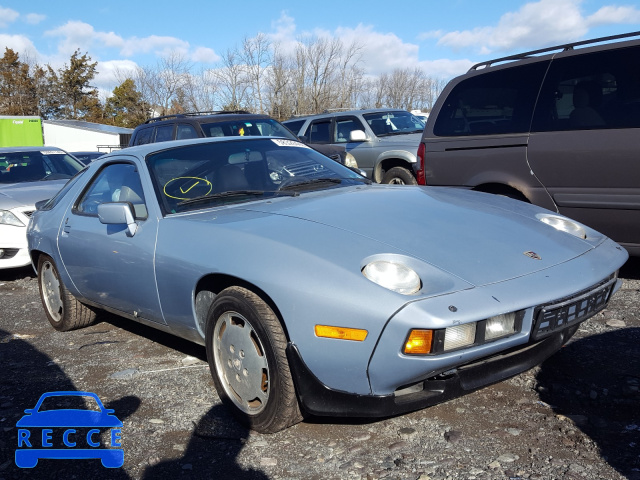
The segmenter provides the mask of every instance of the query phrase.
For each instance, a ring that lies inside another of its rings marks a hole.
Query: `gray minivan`
[[[417,179],[419,184],[457,186],[508,196],[533,203],[583,222],[619,242],[633,255],[640,255],[640,39],[628,40],[629,37],[640,37],[639,32],[564,45],[494,60],[475,65],[465,74],[452,80],[443,91],[430,115],[419,147]]]

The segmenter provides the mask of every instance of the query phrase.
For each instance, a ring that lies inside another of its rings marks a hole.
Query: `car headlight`
[[[11,212],[6,210],[0,210],[0,224],[23,227],[26,225],[22,221]]]
[[[560,231],[562,231],[583,239],[587,237],[585,229],[577,223],[565,217],[547,214],[540,214],[536,216],[540,221]]]
[[[344,163],[345,166],[351,168],[358,168],[358,165],[356,160],[354,156],[350,153],[346,152]]]
[[[421,281],[417,273],[412,269],[402,264],[385,261],[374,261],[368,264],[363,268],[362,273],[366,278],[375,283],[390,290],[406,295],[410,295],[415,293],[421,288]]]

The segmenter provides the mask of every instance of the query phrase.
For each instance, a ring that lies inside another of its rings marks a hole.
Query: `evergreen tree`
[[[20,61],[18,53],[9,48],[5,47],[5,54],[0,60],[0,114],[5,115],[38,115],[38,100],[35,81],[30,72],[30,68],[28,64]]]
[[[114,88],[112,96],[106,100],[105,111],[106,122],[118,126],[132,128],[144,122],[149,116],[149,105],[143,101],[142,95],[137,89],[135,83],[132,79],[128,78],[118,86]]]

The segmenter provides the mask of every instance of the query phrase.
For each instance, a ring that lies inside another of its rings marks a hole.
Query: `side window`
[[[640,69],[636,68],[640,60],[640,47],[625,48],[572,56],[553,60],[542,89],[536,110],[532,127],[532,131],[552,131],[640,127]]]
[[[198,138],[198,134],[196,130],[192,125],[186,124],[177,124],[176,138],[177,140],[182,139]]]
[[[102,169],[93,180],[77,204],[75,211],[87,215],[97,215],[98,204],[112,202],[128,202],[133,206],[136,219],[143,220],[148,216],[139,175],[135,166],[131,164],[121,163],[123,164],[111,164]]]
[[[169,141],[173,140],[173,130],[174,124],[167,124],[169,125],[164,125],[156,127],[156,133],[155,142],[160,142]]]
[[[479,74],[462,81],[450,92],[438,115],[434,130],[435,136],[456,136],[485,135],[529,132],[534,105],[542,80],[549,63],[545,61]]]
[[[310,126],[307,133],[309,143],[331,143],[331,138],[330,133],[331,119],[327,120],[318,120],[313,122]]]
[[[298,133],[302,127],[305,122],[305,120],[298,120],[294,121],[289,121],[284,124],[284,125],[296,135],[298,135]]]
[[[153,126],[148,128],[145,128],[140,130],[137,134],[133,145],[142,145],[146,144],[151,143],[152,139],[152,135],[154,130]]]
[[[345,143],[349,141],[351,131],[355,130],[359,130],[366,131],[362,123],[358,118],[354,117],[341,117],[337,119],[333,143]]]

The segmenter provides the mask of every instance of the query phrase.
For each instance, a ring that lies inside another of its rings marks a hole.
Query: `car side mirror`
[[[41,210],[44,205],[49,202],[49,199],[45,199],[47,200],[42,200],[35,203],[36,210]]]
[[[300,141],[304,143],[308,143],[308,137],[303,135],[298,137]]]
[[[367,137],[365,132],[361,130],[352,130],[350,133],[349,137],[349,141],[352,142],[363,142],[367,140]]]
[[[134,236],[137,230],[137,224],[130,204],[125,202],[119,202],[117,203],[103,203],[98,206],[98,216],[101,223],[109,225],[127,225],[127,236],[131,237]]]

